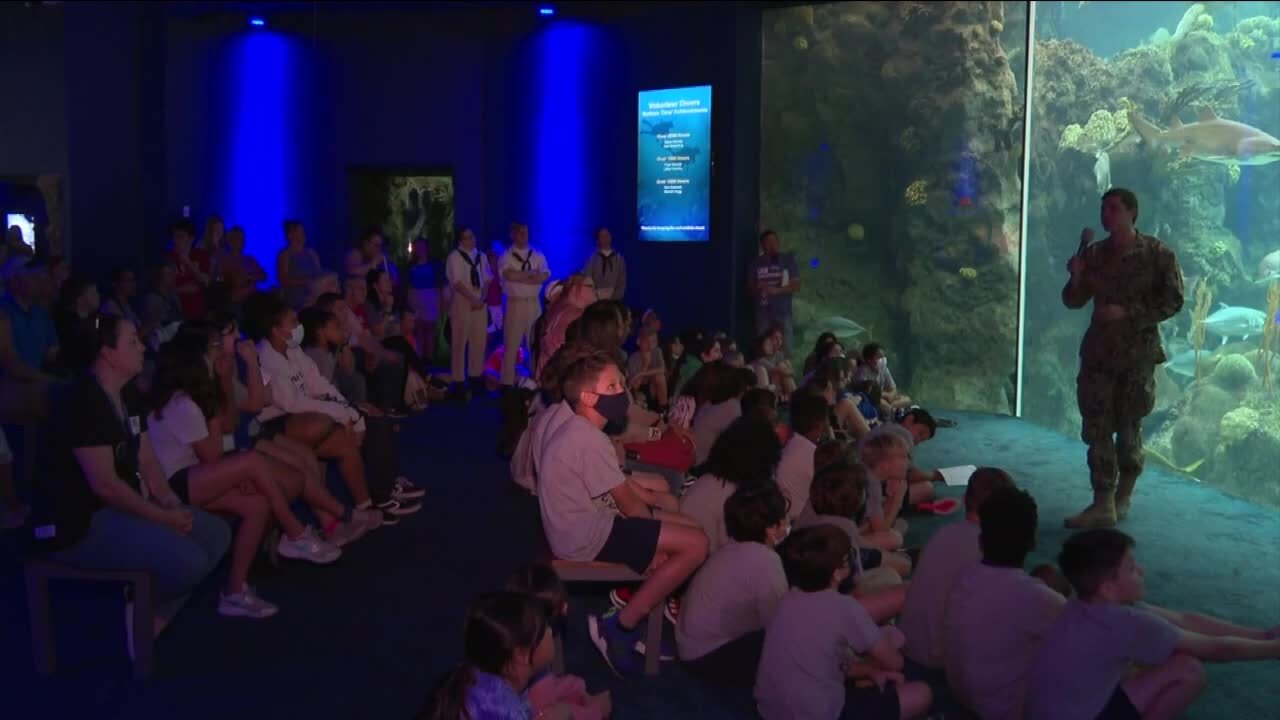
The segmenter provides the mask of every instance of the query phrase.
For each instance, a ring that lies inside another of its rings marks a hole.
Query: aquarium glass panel
[[[1097,242],[1107,235],[1100,227],[1099,198],[1110,187],[1133,189],[1139,201],[1138,229],[1168,245],[1177,256],[1184,293],[1184,304],[1158,328],[1164,357],[1154,376],[1154,407],[1143,423],[1146,463],[1170,466],[1200,481],[1262,504],[1280,508],[1280,360],[1277,329],[1280,277],[1280,2],[1037,2],[1035,7],[1028,218],[1026,229],[1025,335],[1022,411],[1026,419],[1076,437],[1082,430],[1077,398],[1078,351],[1094,305],[1069,311],[1061,298],[1068,260],[1079,250],[1082,227],[1095,227]]]
[[[898,391],[927,406],[1013,413],[1016,407],[1021,212],[1026,3],[974,2],[851,2],[789,7],[765,12],[763,23],[761,187],[761,226],[778,231],[782,252],[793,254],[801,285],[793,300],[794,339],[791,356],[798,374],[821,332],[834,332],[850,355],[872,340],[883,344]],[[756,310],[771,299],[754,298]]]

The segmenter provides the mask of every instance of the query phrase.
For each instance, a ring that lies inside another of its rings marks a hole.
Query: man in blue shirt
[[[47,310],[35,302],[39,289],[38,285],[43,279],[39,270],[28,265],[17,271],[9,281],[8,294],[0,303],[0,310],[8,316],[11,324],[14,347],[23,364],[35,371],[41,370],[56,357],[58,342],[55,326]]]
[[[793,349],[793,330],[792,297],[800,287],[798,267],[793,254],[779,254],[780,243],[777,233],[772,230],[765,230],[760,237],[761,255],[749,265],[748,287],[750,294],[756,298],[756,331],[758,336],[767,333],[775,326],[781,329],[784,337],[785,352],[790,353]]]

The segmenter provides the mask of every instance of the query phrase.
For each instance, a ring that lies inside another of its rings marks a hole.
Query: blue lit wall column
[[[533,31],[511,57],[509,79],[511,95],[486,111],[505,113],[510,143],[509,156],[500,160],[508,174],[505,184],[509,217],[488,218],[488,237],[505,241],[507,221],[523,219],[529,222],[532,242],[545,253],[555,276],[562,277],[583,266],[593,246],[592,231],[598,225],[612,225],[621,246],[628,231],[622,226],[632,215],[618,215],[612,199],[625,190],[629,179],[613,161],[612,147],[616,142],[618,112],[631,90],[616,60],[615,40],[605,28],[565,19],[553,19]]]
[[[275,282],[275,258],[283,243],[282,221],[286,218],[306,219],[301,206],[308,183],[304,167],[303,139],[310,131],[305,102],[306,52],[299,39],[264,28],[248,27],[228,39],[215,73],[221,75],[220,94],[214,103],[225,111],[225,141],[213,144],[226,150],[216,162],[218,181],[209,194],[217,200],[196,219],[198,224],[207,213],[221,213],[229,227],[237,224],[245,228],[246,252],[254,256],[266,270],[271,284]]]

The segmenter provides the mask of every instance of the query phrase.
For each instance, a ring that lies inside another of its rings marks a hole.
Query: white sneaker
[[[229,595],[221,593],[218,608],[219,615],[233,617],[248,617],[254,619],[264,619],[275,615],[278,611],[278,607],[256,595],[252,587],[246,584],[241,592]]]
[[[302,535],[297,538],[292,538],[282,535],[277,547],[279,555],[289,558],[305,560],[318,564],[328,564],[337,560],[341,555],[341,550],[335,546],[319,538],[314,528],[308,526]]]
[[[395,499],[391,499],[376,506],[384,515],[391,516],[405,516],[417,513],[421,510],[422,506],[407,500],[403,501]]]
[[[354,513],[359,511],[354,511],[352,519],[338,524],[328,536],[327,541],[336,547],[340,548],[360,538],[370,530],[370,526],[366,523],[360,521]]]
[[[383,513],[379,510],[375,508],[356,508],[352,510],[351,523],[359,525],[363,527],[368,531],[382,527],[385,523]]]

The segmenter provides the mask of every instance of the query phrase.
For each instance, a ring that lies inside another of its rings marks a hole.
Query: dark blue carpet
[[[438,408],[405,424],[401,449],[406,473],[428,489],[425,511],[396,527],[384,529],[350,547],[336,566],[324,568],[292,563],[275,572],[266,566],[254,581],[263,595],[281,606],[280,615],[265,622],[225,619],[216,615],[216,583],[209,583],[157,642],[159,675],[147,684],[132,682],[125,652],[120,592],[106,587],[65,585],[53,596],[59,631],[60,673],[55,679],[36,678],[31,668],[25,601],[11,537],[0,541],[0,718],[310,718],[411,718],[436,678],[458,660],[463,609],[471,595],[499,587],[509,572],[531,559],[539,525],[536,500],[513,490],[504,463],[493,454],[497,407],[487,401],[472,409]],[[1141,481],[1126,529],[1139,539],[1139,559],[1146,566],[1149,600],[1173,607],[1208,611],[1240,623],[1269,627],[1280,621],[1280,515],[1153,467]],[[1014,419],[945,412],[960,423],[917,451],[922,465],[991,464],[1005,467],[1039,499],[1042,543],[1032,563],[1050,559],[1065,535],[1060,520],[1087,500],[1087,478],[1079,443]],[[721,695],[697,686],[675,663],[665,663],[661,677],[618,680],[611,675],[586,637],[584,616],[608,605],[603,594],[575,596],[566,651],[569,671],[584,676],[592,690],[612,689],[617,718],[741,718],[753,716],[750,694]],[[1212,666],[1209,688],[1188,716],[1198,720],[1276,717],[1280,704],[1280,664],[1272,662]],[[940,524],[956,518],[913,518],[909,542],[919,544]]]

